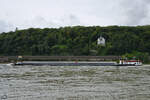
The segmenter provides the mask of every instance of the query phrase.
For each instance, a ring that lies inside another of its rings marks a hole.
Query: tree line
[[[150,26],[148,25],[146,26],[109,26],[105,27],[97,26],[92,26],[88,27],[82,26],[67,27],[53,28],[46,28],[42,29],[38,28],[31,28],[22,30],[18,30],[5,33],[5,32],[1,33],[0,36],[0,55],[10,56],[13,55],[51,55],[56,56],[54,55],[60,56],[58,55],[65,56],[80,56],[84,55],[89,56],[93,55],[95,56],[116,55],[124,55],[128,53],[129,54],[135,52],[150,54]],[[106,40],[106,44],[105,46],[101,45],[97,45],[97,40],[100,36],[104,37]]]

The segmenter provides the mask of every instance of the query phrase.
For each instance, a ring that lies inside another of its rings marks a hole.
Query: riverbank
[[[12,62],[20,60],[25,61],[115,61],[121,58],[120,56],[0,56],[0,62],[3,63],[8,62]]]
[[[98,61],[96,62],[103,61],[115,61],[115,62],[119,60],[121,57],[122,56],[0,56],[0,63],[12,63],[18,61]],[[150,58],[148,63],[143,63],[146,64],[150,64]]]

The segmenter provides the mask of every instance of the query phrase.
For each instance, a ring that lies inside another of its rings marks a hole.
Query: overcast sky
[[[17,26],[20,29],[24,29],[32,27],[37,28],[42,28],[49,27],[47,28],[55,27],[74,26],[78,25],[89,26],[93,26],[97,25],[101,26],[118,25],[148,25],[150,22],[150,0],[0,0],[0,32],[14,31]]]

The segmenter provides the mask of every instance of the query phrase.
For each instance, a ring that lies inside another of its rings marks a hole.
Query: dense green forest
[[[111,26],[105,27],[95,26],[89,27],[79,26],[76,26],[72,27],[50,28],[38,29],[40,28],[33,28],[22,30],[17,30],[13,32],[1,33],[0,36],[0,55],[10,56],[13,55],[56,55],[71,56],[94,55],[98,56],[103,55],[122,55],[135,52],[150,54],[150,26],[119,26]],[[106,44],[105,46],[101,45],[97,45],[97,40],[100,36],[104,37],[106,40]]]

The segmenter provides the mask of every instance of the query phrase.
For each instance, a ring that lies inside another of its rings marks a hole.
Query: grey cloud
[[[64,26],[67,26],[80,25],[80,21],[78,17],[73,14],[69,14],[64,16],[63,16],[59,18],[47,18],[46,20],[46,18],[42,16],[38,16],[31,18],[33,19],[25,20],[23,23],[19,24],[15,24],[16,27],[17,25],[19,29],[25,29],[33,27],[36,28],[56,28]],[[3,27],[7,28],[8,26],[8,24],[7,26],[5,22],[3,26]],[[5,32],[6,30],[7,29],[3,30],[1,30]]]
[[[126,18],[125,24],[130,25],[137,25],[141,24],[144,19],[148,17],[149,13],[149,9],[148,11],[149,7],[148,6],[150,2],[150,0],[131,0],[133,1],[129,0],[126,0],[121,3],[121,4],[125,10],[125,14]]]
[[[150,0],[66,0],[35,0],[21,0],[23,1],[17,0],[0,0],[0,32],[14,30],[16,26],[20,29],[31,28],[29,27],[41,28],[50,27],[48,28],[55,27],[73,26],[76,25],[86,25],[90,26],[97,25],[106,25],[104,26],[111,25],[142,25],[149,24],[150,22],[150,14],[149,10],[150,8],[149,3],[150,5]],[[12,22],[13,26],[10,24]],[[4,15],[7,14],[8,16]]]
[[[19,29],[24,29],[33,27],[36,28],[49,28],[56,27],[60,27],[58,23],[57,23],[52,19],[47,20],[47,19],[41,16],[37,16],[33,18],[25,21],[24,23],[19,25],[20,26]]]
[[[81,24],[80,20],[79,19],[76,15],[70,14],[68,19],[70,24],[73,25]]]
[[[57,27],[58,26],[57,23],[53,22],[53,20],[49,19],[51,20],[46,20],[44,17],[38,16],[36,18],[32,20],[32,25],[36,27],[43,27],[41,28],[48,27]]]
[[[10,24],[2,20],[0,20],[0,33],[5,32],[7,32],[13,29],[13,25]]]
[[[67,15],[62,18],[60,18],[62,19],[58,21],[59,25],[62,26],[70,26],[79,25],[83,25],[81,21],[80,22],[80,18],[79,18],[74,14],[69,14]]]

